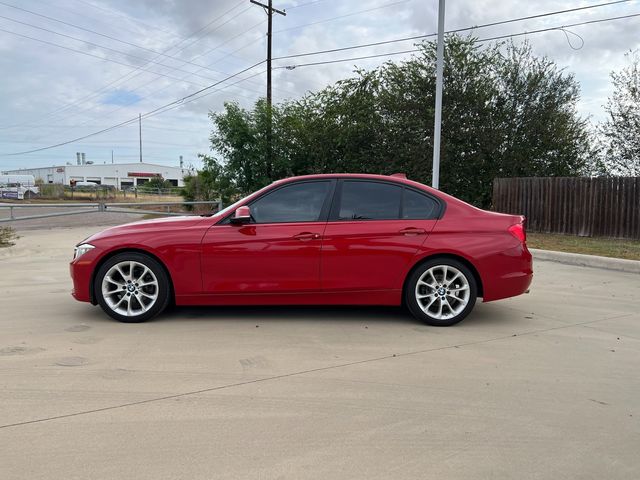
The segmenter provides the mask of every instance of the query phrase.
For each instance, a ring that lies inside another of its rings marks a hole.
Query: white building
[[[184,186],[183,178],[189,172],[183,168],[137,162],[135,163],[95,164],[66,165],[37,168],[29,168],[6,171],[7,175],[31,175],[45,183],[53,183],[69,185],[71,180],[78,182],[91,182],[97,184],[114,186],[119,189],[143,185],[152,178],[159,177],[169,181],[173,186],[180,187]]]

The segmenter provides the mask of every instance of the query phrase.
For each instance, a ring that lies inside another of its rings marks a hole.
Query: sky
[[[243,0],[0,0],[0,170],[58,165],[75,162],[76,152],[85,152],[87,160],[104,163],[121,163],[138,161],[138,114],[142,114],[143,157],[146,162],[177,166],[182,155],[186,166],[199,167],[198,153],[209,153],[210,111],[220,111],[229,100],[248,108],[266,93],[265,64],[249,68],[266,57],[266,14],[262,8]],[[595,124],[604,118],[603,106],[611,92],[610,72],[625,66],[625,52],[640,48],[640,17],[566,28],[567,34],[558,28],[580,22],[640,13],[640,1],[628,1],[606,6],[472,30],[471,34],[480,39],[555,27],[552,31],[515,37],[514,42],[529,41],[535,54],[548,56],[561,68],[574,74],[581,86],[580,114]],[[437,32],[437,0],[274,0],[274,7],[286,10],[287,16],[274,15],[273,57],[277,57]],[[387,60],[400,61],[411,54],[388,56],[315,66],[284,68],[293,65],[411,50],[415,41],[404,42],[273,62],[273,101],[298,98],[352,74],[355,68],[374,68]],[[445,29],[450,30],[601,3],[608,1],[446,0]],[[60,144],[67,144],[28,154],[8,155]],[[82,140],[66,142],[122,124],[118,127]],[[212,85],[207,91],[179,102],[184,97]],[[155,110],[170,103],[168,109]]]

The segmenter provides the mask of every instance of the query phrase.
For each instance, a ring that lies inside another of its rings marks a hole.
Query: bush
[[[43,183],[39,185],[40,198],[51,199],[64,199],[64,185],[60,184],[45,184]]]
[[[169,190],[174,186],[168,181],[161,177],[154,177],[144,184],[138,187],[138,191],[146,193],[159,193]]]
[[[0,247],[6,247],[10,246],[14,244],[13,239],[14,241],[17,237],[15,233],[11,227],[0,227]]]

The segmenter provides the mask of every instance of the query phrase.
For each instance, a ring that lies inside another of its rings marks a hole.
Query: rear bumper
[[[515,248],[510,249],[483,260],[483,288],[484,292],[483,301],[487,302],[517,296],[527,292],[532,282],[533,276],[533,268],[532,255],[524,244]]]

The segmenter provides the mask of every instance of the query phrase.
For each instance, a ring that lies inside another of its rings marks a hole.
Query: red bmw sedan
[[[77,244],[70,268],[74,286],[72,294],[77,300],[98,305],[110,316],[122,322],[142,322],[160,314],[170,302],[181,305],[404,305],[416,318],[435,326],[452,326],[468,315],[479,296],[486,302],[519,295],[527,291],[532,279],[532,257],[526,246],[524,217],[483,211],[442,192],[397,175],[334,174],[288,178],[271,184],[211,216],[189,216],[137,222],[104,230]]]

